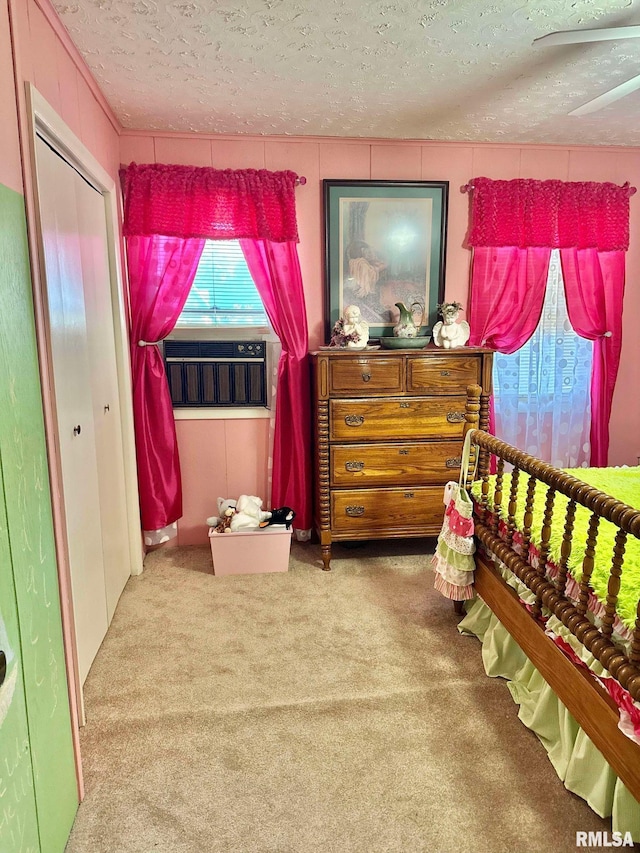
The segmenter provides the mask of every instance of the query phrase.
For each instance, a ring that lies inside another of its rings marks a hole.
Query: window
[[[238,241],[207,240],[202,254],[191,290],[177,324],[176,328],[205,328],[220,329],[258,327],[268,327],[268,321],[262,302],[251,276]]]
[[[496,353],[494,364],[494,398],[496,434],[506,441],[524,449],[528,453],[561,468],[588,466],[590,457],[590,390],[593,343],[580,337],[572,329],[568,315],[559,252],[555,249],[551,255],[545,298],[540,322],[532,337],[522,348],[510,355]]]
[[[542,314],[539,324],[531,339],[516,353],[510,357],[513,361],[511,376],[512,383],[517,377],[518,395],[528,398],[532,393],[552,396],[556,394],[573,394],[577,384],[589,388],[591,361],[591,342],[581,338],[573,331],[569,320],[559,259],[552,258]]]
[[[270,326],[262,301],[251,276],[238,241],[206,240],[191,289],[173,333],[164,345],[165,366],[173,405],[175,410],[252,409],[269,406],[266,377],[270,346],[264,337]]]

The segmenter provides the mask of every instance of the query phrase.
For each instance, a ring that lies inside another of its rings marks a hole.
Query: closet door
[[[96,447],[107,615],[110,622],[123,589],[130,575],[130,560],[128,544],[128,524],[126,512],[124,458],[118,386],[115,338],[113,317],[104,196],[77,175],[75,185],[80,230],[80,241],[90,379]]]
[[[80,217],[77,204],[77,183],[84,180],[39,137],[36,152],[42,238],[44,250],[50,339],[67,539],[70,567],[79,674],[83,684],[107,630],[108,618],[103,557],[100,506],[93,403],[84,298]]]

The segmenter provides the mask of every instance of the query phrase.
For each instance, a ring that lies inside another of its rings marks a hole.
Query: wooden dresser
[[[488,428],[488,401],[491,390],[492,351],[479,348],[440,349],[433,346],[423,350],[371,351],[328,350],[312,353],[313,383],[315,402],[315,502],[314,521],[322,546],[323,568],[329,571],[332,541],[432,536],[439,534],[443,519],[443,484],[459,477],[467,386],[476,383],[482,387],[480,429]]]

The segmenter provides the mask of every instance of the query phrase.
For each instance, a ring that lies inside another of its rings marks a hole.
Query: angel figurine
[[[458,314],[462,309],[461,303],[457,302],[445,302],[438,306],[438,310],[443,319],[434,325],[433,332],[433,340],[436,345],[445,349],[463,347],[470,337],[470,327],[467,321],[457,321]]]
[[[330,346],[334,347],[343,347],[354,349],[363,349],[367,347],[369,336],[369,327],[367,322],[362,318],[360,308],[356,305],[350,305],[344,309],[344,316],[337,321],[334,326]]]

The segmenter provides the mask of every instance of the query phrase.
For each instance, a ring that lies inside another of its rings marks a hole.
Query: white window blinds
[[[177,328],[203,328],[264,327],[268,326],[268,320],[261,300],[248,268],[238,241],[207,240],[202,254],[191,290],[177,324]]]

